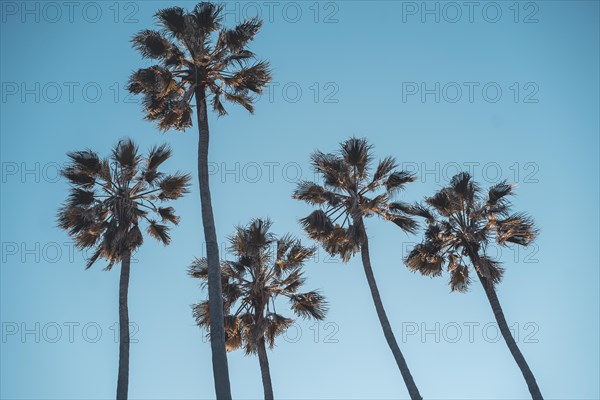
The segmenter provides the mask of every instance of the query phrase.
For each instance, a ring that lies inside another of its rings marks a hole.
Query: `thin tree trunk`
[[[385,338],[393,354],[411,398],[413,400],[421,400],[422,398],[410,372],[407,364],[401,352],[394,335],[383,305],[375,279],[372,268],[370,258],[368,240],[365,228],[361,217],[355,219],[355,223],[358,223],[362,238],[361,249],[361,253],[362,261],[365,273],[379,320],[381,324]]]
[[[209,184],[208,165],[209,131],[206,100],[204,89],[197,86],[195,91],[197,107],[197,118],[199,133],[198,158],[198,167],[202,220],[207,251],[209,308],[210,318],[210,335],[212,355],[212,360],[216,397],[220,400],[226,400],[231,399],[231,395],[225,341],[223,306],[219,252]]]
[[[116,396],[117,400],[127,400],[128,396],[128,383],[129,361],[130,340],[129,329],[128,302],[128,290],[130,275],[130,265],[131,255],[130,251],[126,251],[121,262],[121,268],[119,288],[119,361],[117,391]]]
[[[273,400],[274,398],[271,380],[270,373],[269,364],[267,356],[265,341],[264,337],[259,340],[257,345],[257,349],[261,372],[264,391],[264,396],[265,400]]]
[[[543,400],[543,398],[534,376],[511,333],[499,301],[492,283],[485,277],[476,271],[490,304],[499,328],[508,347],[512,355],[520,369],[524,377],[533,400]],[[479,265],[479,256],[476,254],[470,254],[470,258],[474,265]]]

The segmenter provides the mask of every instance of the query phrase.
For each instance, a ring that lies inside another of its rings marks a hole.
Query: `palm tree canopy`
[[[329,254],[341,257],[345,262],[360,249],[361,237],[360,229],[356,227],[357,219],[376,215],[393,222],[406,232],[413,232],[418,224],[410,217],[411,205],[398,201],[394,201],[395,196],[406,184],[415,180],[414,176],[405,171],[397,170],[398,165],[393,157],[386,157],[378,162],[376,168],[372,170],[371,165],[373,160],[372,147],[365,138],[352,138],[341,143],[338,153],[324,153],[317,151],[310,157],[313,168],[323,179],[323,185],[306,181],[300,182],[292,197],[301,200],[319,208],[300,221],[309,236],[320,243]]]
[[[462,172],[453,177],[448,186],[443,188],[420,204],[413,207],[413,212],[426,220],[427,225],[423,242],[415,246],[407,257],[405,262],[409,269],[430,276],[440,276],[444,268],[450,273],[450,290],[462,292],[467,290],[470,282],[468,266],[472,264],[469,255],[474,253],[480,260],[473,266],[480,275],[486,278],[493,284],[500,283],[504,271],[499,262],[485,255],[485,248],[493,240],[502,247],[511,243],[527,247],[539,233],[532,219],[524,213],[511,213],[511,205],[507,197],[513,194],[514,186],[503,181],[489,188],[487,193],[482,191],[467,172]]]
[[[130,139],[120,141],[114,148],[110,156],[102,159],[93,151],[87,150],[68,153],[70,162],[61,174],[70,182],[69,197],[58,212],[58,225],[74,238],[76,246],[81,249],[94,249],[94,253],[88,261],[87,268],[91,267],[100,257],[108,261],[107,270],[120,261],[125,250],[133,251],[143,243],[143,237],[139,222],[147,221],[146,233],[166,245],[170,243],[169,224],[178,224],[179,218],[172,207],[164,207],[162,203],[180,198],[188,191],[190,175],[178,172],[171,175],[166,175],[158,169],[171,155],[171,150],[165,145],[154,147],[144,156],[138,154],[138,146]]]
[[[284,332],[295,321],[278,313],[275,307],[278,298],[287,300],[292,311],[298,317],[320,320],[324,319],[327,309],[325,298],[317,291],[300,292],[305,280],[303,269],[304,263],[314,255],[315,249],[311,247],[304,247],[299,240],[289,235],[278,238],[270,231],[271,221],[262,219],[254,219],[246,226],[237,227],[235,233],[229,238],[230,250],[234,257],[234,261],[223,261],[221,265],[222,287],[225,320],[226,344],[228,351],[244,347],[246,354],[255,354],[257,341],[263,337],[270,348],[274,347],[276,337]],[[208,329],[210,322],[208,300],[192,306],[194,316],[199,327]],[[205,284],[208,277],[207,259],[196,259],[189,269],[190,276],[200,279]]]
[[[190,102],[197,89],[212,96],[211,103],[213,109],[220,115],[227,114],[222,99],[238,104],[253,113],[254,94],[261,94],[264,87],[271,79],[269,64],[264,61],[257,61],[254,54],[246,48],[261,28],[262,22],[255,17],[244,21],[231,29],[222,27],[223,17],[223,6],[201,1],[193,10],[188,12],[178,6],[157,11],[155,15],[161,30],[144,30],[135,35],[132,40],[133,45],[143,57],[157,61],[156,65],[140,69],[132,74],[128,88],[131,93],[144,95],[145,119],[158,121],[160,129],[165,131],[169,129],[184,130],[192,124]]]

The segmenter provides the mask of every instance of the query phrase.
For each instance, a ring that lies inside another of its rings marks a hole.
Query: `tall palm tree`
[[[487,193],[483,193],[468,173],[462,172],[451,178],[450,184],[425,200],[427,205],[416,205],[414,212],[427,220],[427,226],[423,242],[415,246],[406,259],[406,265],[412,270],[428,276],[440,276],[445,266],[450,275],[449,285],[452,291],[465,292],[471,283],[469,265],[473,267],[489,301],[500,330],[525,379],[533,399],[543,399],[534,376],[511,334],[495,290],[495,285],[500,282],[504,271],[499,262],[486,255],[486,246],[494,239],[501,247],[512,243],[526,247],[536,238],[537,230],[532,219],[524,213],[511,214],[511,206],[506,197],[512,194],[514,187],[504,181],[490,187]]]
[[[380,161],[372,175],[370,169],[373,156],[371,152],[372,148],[365,139],[352,138],[342,143],[339,153],[327,154],[317,151],[311,157],[313,169],[323,177],[324,187],[312,182],[301,182],[292,197],[320,207],[305,218],[301,219],[301,223],[309,236],[320,243],[329,254],[340,256],[345,263],[360,249],[363,266],[379,320],[385,337],[399,368],[411,398],[421,399],[420,394],[398,345],[387,316],[377,287],[370,260],[369,243],[363,219],[376,215],[393,222],[406,232],[413,232],[416,228],[416,223],[407,213],[410,209],[409,205],[393,200],[395,194],[415,178],[405,171],[398,171],[394,158],[388,157]]]
[[[165,145],[152,148],[145,157],[138,155],[138,147],[130,139],[119,142],[113,149],[110,157],[101,159],[94,151],[87,150],[68,153],[71,162],[61,173],[70,183],[70,195],[58,213],[58,225],[72,236],[78,248],[95,250],[87,263],[86,269],[90,268],[100,257],[109,261],[104,270],[110,270],[115,263],[121,263],[119,291],[119,332],[120,336],[118,377],[116,399],[128,399],[129,343],[128,289],[129,285],[131,254],[143,244],[143,235],[139,225],[147,224],[146,231],[149,235],[165,245],[170,244],[169,224],[178,224],[180,218],[175,215],[173,207],[162,207],[162,203],[178,199],[188,191],[190,176],[182,173],[167,175],[159,171],[159,167],[171,156],[171,150]]]
[[[243,347],[246,354],[258,354],[265,399],[274,399],[266,347],[274,349],[276,337],[284,333],[296,320],[277,313],[276,306],[278,299],[288,300],[290,308],[299,317],[323,320],[326,313],[327,307],[324,297],[317,291],[299,292],[305,281],[303,274],[304,263],[315,254],[315,249],[302,246],[301,242],[288,234],[278,239],[270,230],[271,224],[270,220],[254,219],[245,227],[237,227],[234,235],[229,238],[231,251],[235,257],[235,261],[224,261],[221,265],[224,310],[226,314],[225,319],[226,344],[228,352]],[[208,301],[193,305],[193,310],[198,326],[205,329],[210,325],[210,312]],[[208,278],[208,270],[205,259],[197,259],[189,269],[190,275],[205,282]]]
[[[201,1],[190,13],[179,7],[166,8],[157,12],[155,16],[162,30],[143,30],[132,38],[133,45],[143,57],[155,60],[159,64],[140,69],[132,74],[128,88],[131,93],[144,95],[144,110],[146,119],[158,122],[158,127],[164,131],[174,129],[182,131],[192,125],[192,113],[191,100],[195,99],[196,115],[199,134],[198,157],[198,172],[202,215],[209,270],[208,288],[211,313],[211,348],[216,394],[219,399],[231,399],[226,352],[222,311],[218,246],[209,185],[208,163],[209,129],[206,100],[210,99],[212,109],[221,116],[227,113],[222,100],[238,104],[253,113],[254,94],[261,94],[264,87],[271,79],[268,62],[255,61],[255,55],[246,48],[263,24],[256,18],[248,19],[231,29],[221,28],[223,6]]]

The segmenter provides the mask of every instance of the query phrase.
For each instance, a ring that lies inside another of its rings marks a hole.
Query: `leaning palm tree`
[[[411,209],[409,205],[393,200],[395,194],[415,178],[405,171],[398,171],[394,158],[388,157],[380,161],[372,176],[370,170],[372,158],[371,148],[366,139],[351,138],[341,144],[341,150],[335,154],[327,154],[317,151],[311,157],[313,169],[323,177],[324,186],[311,182],[301,182],[294,193],[293,197],[319,207],[308,216],[300,220],[309,237],[319,242],[330,255],[339,256],[346,263],[356,252],[360,251],[364,270],[382,329],[412,399],[421,399],[418,389],[397,343],[383,305],[372,269],[369,251],[369,243],[363,219],[376,215],[394,223],[407,232],[413,232],[418,224],[406,213]]]
[[[511,206],[506,197],[513,193],[514,186],[508,184],[504,181],[492,186],[484,195],[468,173],[462,172],[452,178],[449,185],[425,200],[427,205],[416,205],[413,212],[426,219],[427,225],[423,242],[415,246],[405,260],[408,268],[427,276],[440,276],[445,266],[450,275],[449,285],[452,291],[466,292],[471,282],[469,265],[473,267],[489,301],[500,330],[525,379],[533,399],[543,399],[534,376],[512,336],[496,294],[495,287],[501,280],[504,271],[499,262],[486,255],[486,246],[493,240],[502,247],[512,243],[524,246],[529,245],[537,235],[537,230],[531,218],[523,213],[511,214]]]
[[[163,207],[162,203],[177,199],[187,193],[190,176],[182,173],[167,175],[159,171],[159,167],[171,156],[171,150],[165,145],[152,148],[145,157],[139,155],[137,146],[130,140],[122,140],[115,146],[110,157],[101,159],[95,152],[88,150],[68,153],[71,162],[61,173],[70,182],[70,195],[58,213],[58,225],[72,236],[78,249],[94,249],[85,269],[89,268],[100,258],[105,258],[109,264],[104,269],[109,270],[117,263],[121,263],[119,291],[119,330],[120,336],[118,377],[116,399],[127,399],[128,393],[129,349],[129,321],[127,304],[131,256],[143,243],[143,235],[140,226],[146,224],[146,232],[165,245],[170,244],[169,223],[176,225],[180,218],[175,215],[173,207]]]
[[[315,248],[304,247],[299,240],[289,235],[278,238],[269,231],[272,223],[268,220],[254,219],[245,227],[238,227],[234,235],[230,237],[230,250],[235,257],[235,261],[225,261],[221,263],[223,298],[225,317],[226,344],[228,352],[243,347],[246,354],[258,354],[265,399],[274,399],[266,347],[274,349],[276,337],[284,333],[295,321],[276,312],[276,303],[279,299],[288,300],[290,308],[299,317],[323,320],[327,309],[325,299],[318,291],[299,292],[305,281],[303,270],[304,263],[315,254]],[[198,325],[205,329],[209,328],[211,316],[208,301],[193,305],[193,313]],[[190,275],[205,282],[208,278],[208,270],[205,259],[196,259],[189,271]]]
[[[131,93],[144,95],[143,103],[146,120],[157,121],[160,130],[174,129],[182,131],[192,125],[192,99],[195,99],[196,115],[199,134],[198,157],[198,170],[202,215],[209,270],[209,298],[212,317],[211,324],[211,341],[213,370],[217,398],[222,399],[231,398],[226,353],[222,311],[218,247],[209,186],[208,162],[209,132],[207,101],[210,100],[211,108],[221,116],[227,113],[222,101],[236,103],[253,113],[254,95],[260,94],[271,78],[268,62],[255,61],[255,55],[246,48],[263,24],[256,18],[248,19],[231,29],[221,28],[223,6],[202,1],[190,13],[179,7],[172,7],[158,11],[155,15],[162,30],[143,30],[132,38],[133,45],[143,57],[155,60],[159,64],[137,70],[131,77],[128,89]]]

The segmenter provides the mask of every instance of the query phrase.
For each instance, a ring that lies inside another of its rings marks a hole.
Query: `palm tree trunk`
[[[533,400],[543,400],[543,398],[535,378],[511,333],[493,285],[488,279],[476,271],[490,304],[499,328],[508,347],[512,355],[520,369],[524,377]],[[479,256],[476,254],[470,254],[471,261],[475,265],[479,265]]]
[[[205,240],[207,249],[209,306],[210,320],[210,334],[214,380],[217,399],[230,400],[231,396],[225,341],[223,307],[219,253],[216,230],[215,226],[209,185],[208,164],[209,132],[206,99],[204,89],[198,86],[195,91],[197,108],[197,118],[199,133],[198,158],[198,169],[202,218]]]
[[[271,380],[270,374],[269,363],[268,361],[264,337],[259,340],[257,345],[257,349],[261,372],[264,391],[264,396],[265,400],[273,400],[274,398]]]
[[[383,330],[384,335],[397,363],[410,396],[412,400],[421,400],[422,398],[410,372],[407,364],[401,352],[394,335],[383,305],[375,279],[372,268],[370,258],[368,240],[365,228],[361,218],[359,217],[354,220],[359,226],[362,238],[361,242],[361,253],[362,261],[365,273],[375,306],[377,314]]]
[[[117,391],[116,396],[117,400],[127,400],[128,396],[128,383],[129,361],[130,340],[129,329],[128,304],[128,290],[130,275],[130,269],[131,253],[127,250],[123,255],[121,266],[119,289],[119,361]]]

